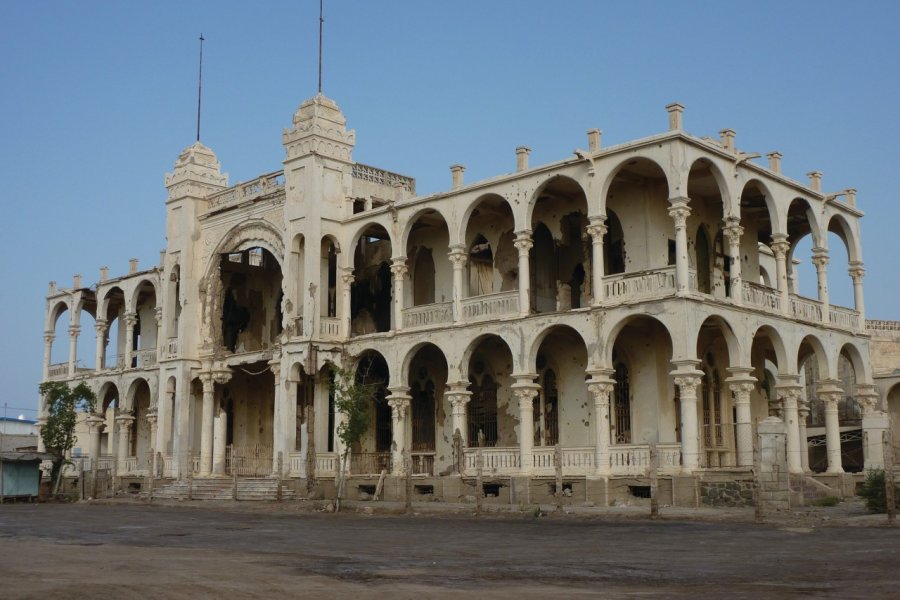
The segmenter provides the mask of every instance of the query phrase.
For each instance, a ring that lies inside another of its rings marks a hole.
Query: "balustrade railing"
[[[836,327],[853,330],[855,331],[860,329],[859,313],[853,310],[843,307],[833,305],[829,307],[829,319],[831,324]]]
[[[866,319],[866,329],[870,331],[900,331],[900,321],[894,320],[876,320]]]
[[[596,469],[594,464],[595,452],[594,447],[582,447],[578,448],[561,448],[561,467],[566,475],[586,475],[594,473]],[[554,447],[534,447],[533,452],[533,461],[534,475],[547,475],[555,472],[554,456],[555,452]]]
[[[316,453],[316,476],[334,476],[338,471],[338,466],[339,458],[336,453],[330,452],[332,453]]]
[[[284,191],[284,174],[282,170],[264,175],[252,181],[238,184],[208,197],[208,206],[210,210],[220,209],[235,204],[275,194]]]
[[[642,299],[667,295],[674,293],[676,289],[675,266],[661,269],[631,273],[627,273],[604,276],[603,281],[607,300],[614,301],[625,301]]]
[[[520,468],[520,464],[519,450],[517,447],[507,448],[481,448],[484,474],[515,474],[519,472]],[[471,448],[467,448],[464,453],[465,459],[465,470],[467,475],[474,475],[477,467],[476,463],[477,449]]]
[[[517,314],[519,310],[518,295],[518,289],[509,291],[470,297],[462,300],[462,307],[463,319],[467,321],[479,321]]]
[[[650,459],[650,450],[649,445],[641,444],[630,444],[628,445],[615,445],[610,447],[610,471],[614,474],[634,474],[641,475],[647,472],[651,464]],[[673,472],[679,470],[681,463],[680,445],[673,445],[657,445],[658,463],[660,472]]]
[[[157,349],[146,349],[137,351],[136,356],[136,360],[137,368],[146,369],[155,367],[157,364]]]
[[[292,452],[288,454],[289,470],[290,476],[295,477],[305,477],[306,473],[306,466],[305,455],[299,452]]]
[[[389,474],[391,471],[391,452],[361,452],[350,454],[350,472],[355,475],[375,475],[380,474],[382,470],[386,470]]]
[[[64,379],[68,377],[68,363],[60,363],[56,364],[50,365],[48,373],[48,378],[51,380]]]
[[[809,322],[818,323],[822,323],[822,307],[821,302],[793,294],[790,297],[790,301],[791,315],[795,318]]]
[[[403,328],[409,328],[426,327],[450,323],[452,322],[452,302],[444,302],[424,305],[407,308],[403,310]]]
[[[412,475],[423,475],[430,476],[434,475],[434,465],[435,453],[430,452],[411,453],[411,463]]]
[[[782,313],[780,292],[776,289],[751,282],[743,282],[743,288],[742,297],[745,305],[762,309],[768,312]]]
[[[325,317],[320,317],[320,336],[328,338],[341,338],[341,321],[339,318]]]
[[[387,171],[367,165],[355,163],[352,168],[352,177],[359,180],[390,187],[397,183],[405,190],[415,196],[415,181],[413,178]]]

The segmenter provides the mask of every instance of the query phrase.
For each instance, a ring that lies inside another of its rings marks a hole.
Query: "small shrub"
[[[827,496],[822,498],[814,499],[810,504],[811,506],[826,507],[831,507],[835,506],[840,502],[840,498],[833,496]]]
[[[878,513],[882,513],[886,512],[886,501],[885,474],[882,469],[874,469],[867,472],[865,481],[862,485],[858,493],[865,501],[867,509],[871,512]],[[895,507],[900,507],[900,488],[895,486]]]

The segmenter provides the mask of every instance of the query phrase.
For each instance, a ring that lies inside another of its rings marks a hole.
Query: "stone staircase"
[[[153,498],[187,500],[190,486],[190,496],[194,500],[233,500],[233,483],[232,479],[220,478],[198,479],[193,480],[191,486],[186,479],[177,481],[153,490]],[[277,480],[273,478],[237,478],[237,499],[243,501],[277,501]],[[296,497],[293,491],[282,484],[282,500],[290,500]]]
[[[790,474],[790,487],[792,494],[802,494],[802,498],[806,501],[810,501],[827,497],[841,497],[841,492],[826,485],[807,475]]]

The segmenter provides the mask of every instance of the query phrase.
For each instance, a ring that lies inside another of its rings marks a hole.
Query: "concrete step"
[[[813,500],[831,496],[837,497],[841,497],[840,491],[832,488],[807,475],[793,474],[790,477],[790,487],[792,492],[801,493],[806,501]]]
[[[190,487],[187,481],[178,481],[156,489],[153,494],[155,498],[172,499],[182,499],[187,498],[189,489],[191,498],[197,500],[230,500],[234,498],[233,480],[227,479],[194,479]],[[237,478],[237,496],[239,500],[260,501],[270,501],[277,500],[277,480],[270,478]],[[282,485],[282,500],[289,500],[296,497],[293,491]]]

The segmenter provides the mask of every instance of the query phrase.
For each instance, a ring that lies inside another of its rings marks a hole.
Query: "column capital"
[[[131,423],[135,421],[135,417],[130,413],[121,413],[115,417],[115,421],[122,427],[130,426]]]
[[[274,376],[275,380],[275,385],[278,386],[279,384],[279,379],[281,368],[281,361],[280,357],[278,358],[274,358],[267,363],[269,366]],[[228,372],[227,370],[228,379],[230,379],[231,375],[230,369]]]
[[[798,415],[800,419],[801,424],[805,424],[805,422],[810,413],[810,404],[808,400],[801,398],[798,404]]]
[[[615,384],[614,380],[607,378],[593,378],[588,380],[587,387],[593,398],[595,406],[609,405],[609,394],[613,391]]]
[[[786,408],[796,407],[802,396],[803,390],[802,386],[794,384],[780,384],[775,386],[776,393],[784,402]]]
[[[472,393],[467,390],[465,391],[447,391],[445,394],[454,410],[465,407],[470,402]]]
[[[741,381],[749,379],[756,383],[757,379],[752,374],[754,371],[753,367],[737,366],[727,367],[726,370],[729,376],[725,381]]]
[[[157,322],[157,326],[160,327],[162,323],[163,319],[163,310],[162,306],[157,306],[154,310],[154,317]]]
[[[109,325],[108,320],[100,318],[96,320],[94,328],[97,333],[102,333],[106,331]]]
[[[88,427],[90,433],[100,433],[104,430],[106,426],[104,418],[100,416],[95,414],[90,414],[85,420],[85,422]]]
[[[448,256],[454,268],[460,269],[465,266],[468,257],[465,246],[461,245],[452,245],[448,253]]]
[[[812,258],[811,260],[817,270],[824,270],[827,266],[829,262],[829,254],[827,249],[818,247],[812,249]]]
[[[862,261],[851,261],[848,271],[849,275],[853,280],[855,284],[862,280],[866,272]]]
[[[81,330],[81,329],[80,325],[70,325],[68,328],[68,333],[70,337],[74,338],[78,336]]]
[[[347,285],[352,284],[355,278],[354,271],[353,267],[342,267],[341,270],[341,278],[344,284]]]
[[[126,312],[124,315],[124,321],[128,327],[133,327],[137,322],[137,314],[134,312]]]
[[[691,213],[691,209],[689,205],[690,198],[686,197],[669,198],[670,207],[668,210],[668,215],[674,219],[676,228],[685,228],[687,218]]]
[[[744,232],[744,228],[739,224],[739,220],[735,217],[729,217],[725,219],[725,226],[723,230],[724,235],[728,238],[729,243],[733,245],[739,244],[742,236]]]
[[[405,256],[391,258],[391,264],[390,269],[395,279],[403,279],[408,273],[408,267],[406,263],[407,260]]]
[[[840,380],[823,379],[819,381],[816,390],[816,397],[825,403],[827,409],[832,406],[836,409],[838,402],[843,398],[844,394]]]
[[[878,404],[879,395],[874,385],[868,384],[858,384],[856,388],[855,398],[865,416],[874,412]]]
[[[786,234],[773,234],[770,246],[777,260],[784,260],[790,248],[790,244]]]
[[[212,371],[200,371],[197,375],[200,380],[205,388],[212,385],[213,381],[213,375]]]
[[[43,337],[45,343],[48,344],[52,344],[52,343],[55,339],[55,333],[51,331],[52,332],[44,332]]]
[[[606,215],[595,215],[590,217],[589,222],[586,228],[587,233],[591,236],[594,243],[602,243],[603,238],[608,231],[608,226],[606,225],[607,217]]]
[[[702,371],[690,372],[676,372],[671,373],[674,383],[682,390],[686,389],[694,391],[701,385],[703,373]]]
[[[532,230],[523,230],[516,232],[515,236],[514,245],[520,253],[527,252],[533,247]]]

